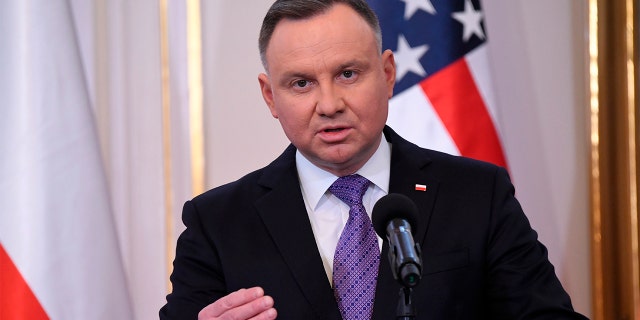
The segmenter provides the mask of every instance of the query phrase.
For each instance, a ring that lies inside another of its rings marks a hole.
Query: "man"
[[[277,0],[264,18],[260,38],[260,51],[266,73],[259,76],[261,92],[274,118],[278,119],[292,144],[271,164],[232,183],[213,189],[184,204],[183,219],[187,229],[179,238],[172,277],[173,289],[160,313],[162,319],[301,319],[395,319],[399,288],[385,258],[389,247],[378,238],[369,236],[371,210],[376,201],[388,193],[401,193],[412,199],[420,210],[415,241],[421,245],[424,263],[421,283],[414,289],[413,302],[419,319],[585,319],[574,311],[547,258],[546,249],[538,241],[513,194],[513,188],[504,169],[481,162],[422,149],[404,140],[384,124],[395,80],[395,63],[391,50],[381,51],[381,34],[376,17],[363,0]],[[374,267],[360,273],[350,289],[360,292],[354,297],[343,294],[344,264],[344,246],[363,259],[372,259]],[[361,204],[347,204],[340,192],[351,188],[335,187],[340,180],[362,178]],[[351,228],[354,215],[362,219],[355,232],[363,241],[357,244],[341,231]],[[366,243],[371,246],[366,253],[355,253]],[[360,288],[365,281],[373,281],[373,286]],[[415,188],[416,184],[425,184],[427,189]]]

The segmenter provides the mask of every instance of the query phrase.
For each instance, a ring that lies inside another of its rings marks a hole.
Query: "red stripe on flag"
[[[476,85],[472,75],[464,59],[460,59],[421,82],[421,86],[460,151],[461,155],[493,163],[500,166],[507,167],[506,161],[498,134],[490,115]]]
[[[0,319],[31,319],[36,320],[45,319],[49,319],[39,302],[13,263],[2,245],[0,247]]]

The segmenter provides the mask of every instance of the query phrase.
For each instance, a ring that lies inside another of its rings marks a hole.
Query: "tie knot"
[[[355,205],[362,204],[362,198],[371,181],[359,175],[355,174],[354,175],[344,176],[339,178],[329,187],[329,191],[350,207]]]

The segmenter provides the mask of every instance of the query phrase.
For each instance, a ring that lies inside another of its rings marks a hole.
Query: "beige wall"
[[[519,1],[507,0],[485,0],[484,4],[496,98],[501,114],[500,120],[511,173],[517,189],[517,195],[532,223],[549,249],[551,259],[577,310],[591,316],[591,288],[590,281],[588,146],[586,84],[586,5],[583,1],[561,0]],[[234,180],[246,173],[267,164],[279,154],[288,143],[276,120],[272,119],[259,93],[257,74],[262,71],[257,50],[257,36],[261,19],[269,5],[269,1],[255,0],[251,1],[203,1],[203,38],[205,123],[207,170],[207,185],[211,187]]]
[[[591,302],[589,190],[589,168],[588,105],[586,79],[587,73],[586,56],[587,52],[586,1],[486,1],[488,25],[493,51],[493,67],[499,107],[502,111],[506,147],[518,195],[532,223],[549,249],[551,258],[564,285],[571,294],[576,309],[586,314],[591,315]]]

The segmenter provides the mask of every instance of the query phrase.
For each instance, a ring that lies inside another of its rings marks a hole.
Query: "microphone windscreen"
[[[410,224],[412,232],[414,236],[417,229],[418,209],[414,202],[409,198],[403,194],[391,193],[379,199],[374,206],[372,213],[372,224],[377,234],[384,239],[386,238],[386,229],[389,222],[394,219],[398,218],[406,220]]]

